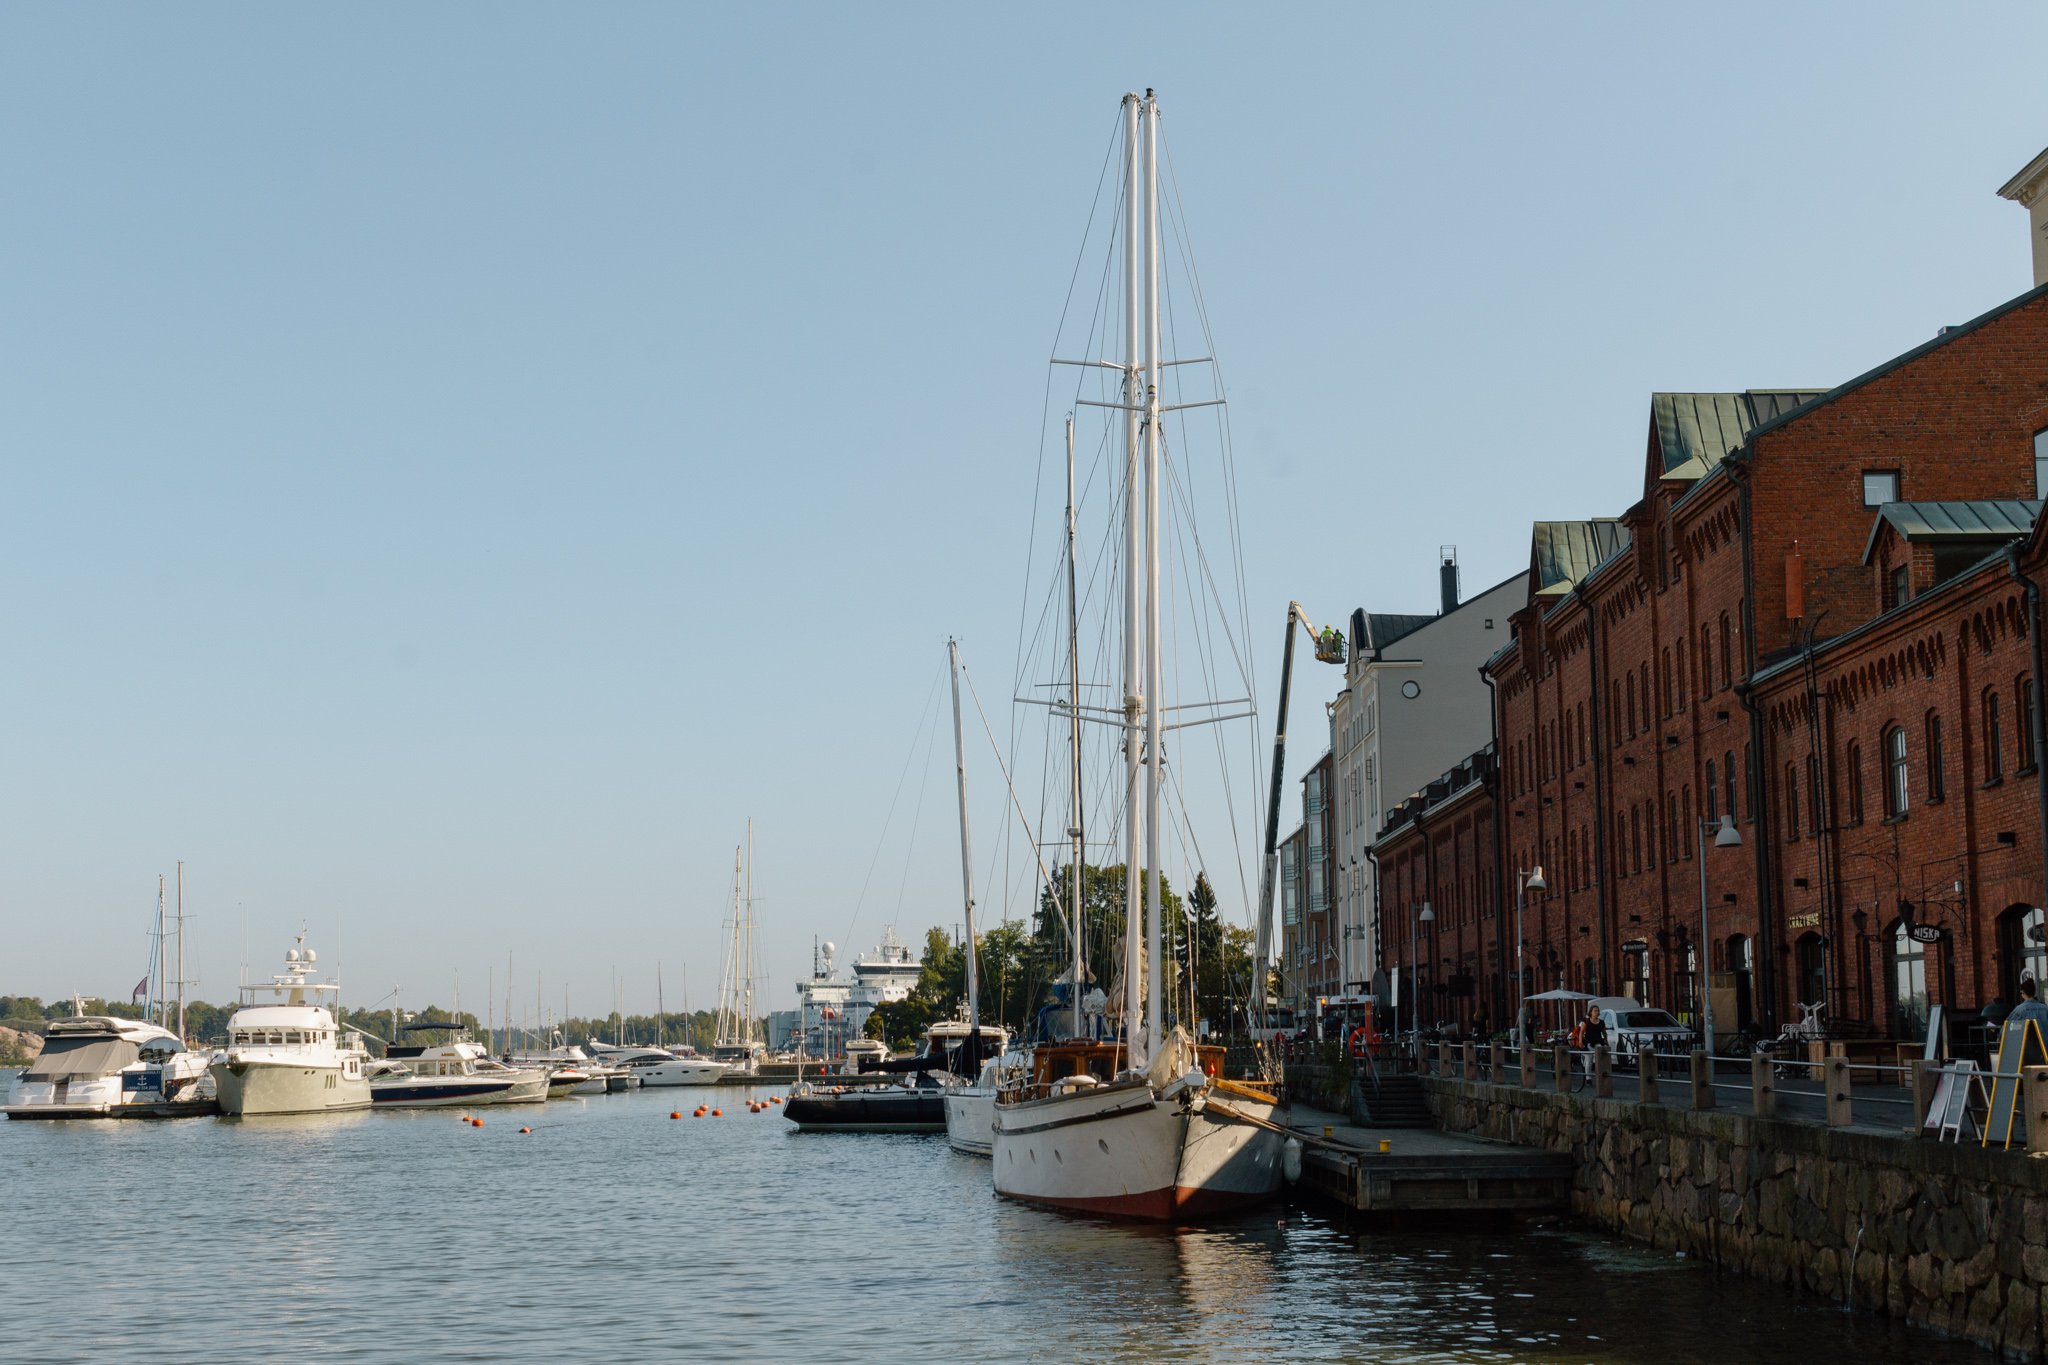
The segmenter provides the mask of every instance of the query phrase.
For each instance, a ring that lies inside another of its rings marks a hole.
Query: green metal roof
[[[1602,563],[1629,544],[1629,532],[1617,518],[1602,518],[1582,521],[1537,522],[1533,526],[1531,568],[1536,596],[1564,594]]]
[[[1974,542],[1999,542],[2029,535],[2044,503],[2038,500],[2003,499],[1938,502],[1893,502],[1879,507],[1862,558],[1868,564],[1884,526],[1889,525],[1906,541]]]
[[[1752,429],[1787,413],[1822,394],[1823,390],[1753,390],[1723,393],[1653,393],[1652,419],[1657,433],[1664,477],[1700,478],[1746,441]]]

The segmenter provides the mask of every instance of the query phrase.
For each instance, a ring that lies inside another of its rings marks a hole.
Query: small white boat
[[[572,1044],[564,1044],[556,1033],[554,1047],[545,1050],[506,1054],[501,1061],[516,1067],[539,1067],[550,1074],[549,1098],[560,1098],[570,1095],[604,1094],[611,1090],[626,1088],[626,1079],[621,1069],[596,1062],[582,1048]]]
[[[728,1071],[727,1065],[698,1055],[693,1048],[685,1046],[669,1049],[613,1046],[593,1041],[590,1046],[601,1062],[622,1068],[642,1086],[653,1087],[702,1085],[716,1084]]]
[[[367,1056],[357,1035],[338,1029],[332,1010],[321,999],[338,996],[338,983],[309,981],[317,957],[313,950],[303,948],[304,933],[286,955],[285,970],[266,983],[241,987],[242,1004],[229,1021],[229,1045],[210,1065],[223,1114],[251,1116],[337,1112],[368,1108],[371,1103]]]
[[[420,1021],[406,1026],[405,1033],[446,1033],[447,1037],[421,1046],[409,1043],[388,1047],[385,1058],[369,1066],[373,1106],[380,1107],[473,1106],[512,1103],[543,1103],[550,1095],[550,1074],[542,1067],[515,1068],[491,1059],[482,1047],[452,1025]]]
[[[189,1052],[173,1032],[143,1021],[80,1013],[51,1023],[41,1055],[20,1074],[4,1112],[9,1119],[200,1116],[217,1112],[214,1085],[208,1073],[208,1054]]]

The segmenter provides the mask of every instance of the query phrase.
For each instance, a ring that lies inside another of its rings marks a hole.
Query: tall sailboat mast
[[[1143,1004],[1142,970],[1144,937],[1140,875],[1144,818],[1140,786],[1143,699],[1142,695],[1140,617],[1142,584],[1139,555],[1139,405],[1143,397],[1139,364],[1139,164],[1138,141],[1141,105],[1138,95],[1127,94],[1124,101],[1126,162],[1125,231],[1125,371],[1123,388],[1125,477],[1125,530],[1124,733],[1126,774],[1125,955],[1124,1031],[1130,1068],[1138,1069],[1148,1057],[1139,1027]]]
[[[751,816],[747,823],[746,891],[744,947],[744,958],[741,970],[745,974],[743,988],[744,1008],[742,1037],[749,1044],[753,1043],[754,1011],[753,993],[755,956],[754,939],[754,900],[752,874],[753,858],[753,836]]]
[[[959,694],[959,664],[957,642],[949,637],[948,648],[955,739],[962,861],[967,1013],[970,1035],[969,1058],[979,1060],[978,947],[975,926],[969,820],[964,760],[964,744]]]
[[[1069,700],[1070,815],[1068,835],[1071,842],[1069,900],[1070,915],[1072,1036],[1078,1038],[1084,1031],[1082,996],[1084,975],[1082,885],[1085,848],[1081,778],[1081,713],[1078,651],[1076,466],[1073,417],[1066,420],[1067,488],[1067,590],[1070,687]]]
[[[181,1041],[186,1040],[186,976],[184,952],[185,942],[185,912],[183,908],[183,861],[178,859],[176,868],[177,876],[176,923],[177,949],[177,1032]]]
[[[165,934],[165,879],[160,873],[157,913],[155,931],[155,961],[150,977],[146,1015],[160,1026],[166,1025],[168,1012],[164,1001],[166,939]]]
[[[1146,550],[1147,554],[1145,719],[1148,774],[1146,820],[1148,995],[1147,1013],[1148,1053],[1159,1046],[1163,1035],[1164,977],[1162,938],[1161,806],[1163,766],[1161,711],[1163,694],[1161,649],[1159,516],[1160,408],[1159,380],[1161,341],[1160,328],[1157,154],[1157,102],[1149,88],[1144,101],[1144,124],[1146,324],[1145,437]]]

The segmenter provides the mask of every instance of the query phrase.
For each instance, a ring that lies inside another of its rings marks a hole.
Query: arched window
[[[1731,820],[1737,819],[1739,813],[1737,807],[1737,771],[1732,750],[1723,752],[1723,774],[1725,805],[1725,812]]]
[[[2007,1004],[2017,1003],[2019,982],[2030,978],[2039,986],[2048,986],[2048,916],[2041,908],[2020,905],[2010,908],[1999,917],[1997,924],[2000,969],[1999,992]]]
[[[1887,950],[1887,979],[1894,1036],[1913,1042],[1923,1041],[1927,1035],[1928,1005],[1925,946],[1910,937],[1902,922],[1894,922]]]
[[[1938,712],[1930,709],[1925,716],[1925,744],[1927,771],[1926,784],[1928,802],[1939,802],[1945,798],[1945,771],[1942,721]]]
[[[1907,738],[1903,727],[1894,725],[1883,732],[1882,739],[1885,768],[1885,811],[1887,818],[1897,818],[1905,815],[1909,795]]]
[[[1784,799],[1786,815],[1785,834],[1787,841],[1797,840],[1800,832],[1799,791],[1796,764],[1786,763],[1784,775]]]
[[[1983,738],[1985,757],[1985,778],[1987,782],[1999,780],[2003,774],[2002,736],[1999,697],[1996,689],[1986,689],[1981,698]]]
[[[1854,825],[1863,822],[1863,810],[1864,769],[1860,744],[1853,742],[1847,746],[1847,803],[1847,823]]]

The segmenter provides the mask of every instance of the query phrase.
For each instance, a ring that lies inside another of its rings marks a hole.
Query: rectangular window
[[[1942,722],[1938,714],[1930,710],[1926,717],[1927,787],[1927,799],[1931,802],[1942,801],[1945,796],[1945,787]]]
[[[1895,470],[1865,470],[1862,476],[1863,502],[1866,507],[1877,507],[1900,500],[1900,473]]]
[[[2002,733],[1999,698],[1995,691],[1987,689],[1983,699],[1983,730],[1985,742],[1985,765],[1987,782],[2000,780],[2003,773]]]
[[[2048,428],[2036,433],[2034,439],[2034,459],[2036,474],[2036,498],[2048,497],[2048,475]]]
[[[2019,723],[2020,729],[2017,741],[2021,771],[2028,771],[2034,768],[2036,760],[2034,737],[2036,698],[2032,677],[2023,677],[2017,685],[2021,701]]]
[[[1885,595],[1884,609],[1889,610],[1903,604],[1909,600],[1909,565],[1902,563],[1890,569]]]

